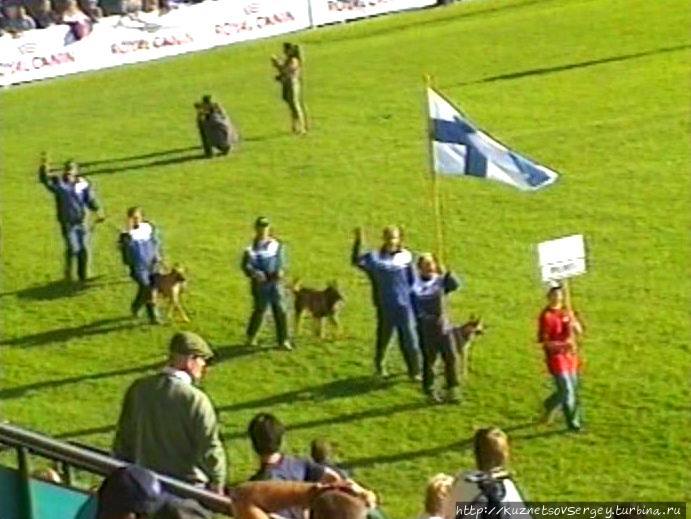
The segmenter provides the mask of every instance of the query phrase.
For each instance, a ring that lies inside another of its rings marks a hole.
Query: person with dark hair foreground
[[[359,495],[364,496],[372,509],[376,508],[376,496],[371,492],[362,488],[355,481],[345,479],[334,469],[303,459],[285,455],[281,452],[285,427],[276,417],[268,413],[259,413],[251,421],[248,427],[248,432],[254,450],[260,460],[260,468],[249,480],[258,481],[274,480],[344,485]],[[288,519],[303,519],[303,509],[299,506],[293,506],[280,509],[279,515]]]

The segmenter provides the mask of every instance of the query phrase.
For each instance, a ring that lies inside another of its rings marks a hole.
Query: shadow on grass
[[[210,362],[210,366],[213,366],[222,362],[238,358],[270,351],[270,348],[263,348],[256,346],[255,347],[239,344],[240,345],[217,346],[211,346],[215,355]]]
[[[104,334],[123,329],[130,329],[138,325],[130,316],[125,317],[121,317],[101,319],[84,325],[56,329],[6,340],[0,341],[0,345],[6,346],[27,347],[44,346],[53,343],[63,342],[72,339]]]
[[[388,417],[398,413],[410,412],[429,407],[427,402],[418,401],[409,403],[371,409],[325,418],[317,419],[294,423],[290,423],[286,425],[286,431],[292,431],[301,430],[330,425],[350,423],[372,418],[384,417]],[[223,435],[225,439],[230,440],[247,438],[247,433],[244,431],[227,435]]]
[[[80,165],[87,168],[92,166],[104,164],[112,164],[120,162],[125,162],[149,159],[186,152],[202,149],[200,146],[188,146],[190,147],[185,147],[159,151],[117,158],[112,158],[80,162]]]
[[[84,176],[89,176],[118,173],[122,173],[126,172],[165,166],[170,166],[198,160],[208,160],[200,149],[197,153],[188,153],[184,155],[178,156],[158,158],[154,160],[149,160],[144,162],[131,164],[125,163],[119,165],[107,164],[93,169],[89,167],[85,168],[84,172]]]
[[[284,137],[294,137],[288,132],[276,132],[271,134],[243,137],[241,138],[241,142],[262,142],[277,139]]]
[[[301,402],[320,401],[337,398],[352,397],[384,389],[391,386],[395,382],[387,381],[380,381],[370,376],[362,376],[337,380],[320,385],[312,386],[267,397],[218,407],[218,412],[229,412],[250,409],[256,409],[276,406],[283,404],[297,404]]]
[[[63,280],[57,280],[46,283],[8,292],[0,293],[0,298],[10,296],[15,296],[21,299],[34,300],[54,300],[74,296],[92,288],[96,288],[108,285],[125,283],[126,281],[122,280],[114,281],[106,281],[103,276],[96,276],[85,283],[71,282]]]
[[[322,40],[308,41],[310,46],[326,43],[330,44],[343,41],[356,40],[363,40],[369,38],[407,30],[413,28],[418,31],[421,26],[450,22],[457,20],[469,18],[480,17],[499,12],[525,8],[538,4],[553,2],[555,0],[528,0],[523,2],[468,12],[462,11],[455,15],[441,18],[433,18],[421,21],[413,17],[409,23],[404,23],[391,27],[384,27],[380,29],[370,29],[367,34],[355,33],[352,34],[347,32],[341,36],[334,36],[328,37]],[[429,6],[430,9],[437,9],[437,6]]]
[[[61,379],[47,380],[0,390],[0,400],[6,400],[16,398],[20,398],[33,391],[38,391],[46,389],[54,389],[86,381],[90,381],[151,371],[159,368],[163,365],[163,361],[159,362],[98,373],[80,375]]]
[[[659,54],[679,51],[691,48],[690,44],[682,45],[649,50],[642,52],[632,53],[573,63],[549,67],[543,67],[510,73],[492,76],[478,80],[460,83],[455,86],[461,86],[517,79],[528,77],[557,73],[569,70],[584,68],[609,63],[625,61]]]

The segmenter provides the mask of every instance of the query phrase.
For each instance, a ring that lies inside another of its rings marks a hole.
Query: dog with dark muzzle
[[[300,333],[302,325],[302,319],[305,312],[311,314],[315,321],[315,334],[321,339],[325,337],[324,322],[327,319],[333,326],[337,336],[340,331],[340,323],[337,315],[344,301],[343,297],[335,281],[328,284],[326,288],[322,290],[318,290],[301,286],[300,280],[296,280],[290,288],[294,298],[295,324],[294,330],[296,335]]]

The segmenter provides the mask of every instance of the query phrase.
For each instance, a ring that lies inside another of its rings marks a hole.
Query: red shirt
[[[566,310],[547,307],[541,312],[538,322],[538,342],[542,343],[551,342],[551,347],[543,346],[546,356],[547,365],[551,374],[556,375],[573,372],[578,369],[578,358],[572,347],[572,315]]]

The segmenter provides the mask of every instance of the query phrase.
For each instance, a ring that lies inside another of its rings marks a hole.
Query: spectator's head
[[[389,252],[393,252],[399,249],[401,244],[401,232],[399,226],[389,225],[384,228],[382,233],[383,245],[384,249]]]
[[[127,209],[127,217],[131,227],[136,229],[141,223],[143,220],[143,212],[141,207],[137,206],[134,206]]]
[[[429,515],[441,516],[444,509],[444,505],[454,480],[451,476],[441,473],[439,473],[431,478],[428,482],[425,497],[425,512]]]
[[[259,413],[250,422],[248,428],[248,432],[254,451],[260,456],[269,456],[279,452],[281,449],[283,436],[285,432],[285,427],[274,415],[267,413]]]
[[[256,237],[259,239],[265,239],[269,236],[270,230],[270,223],[269,218],[262,216],[256,218],[254,226],[255,230]]]
[[[310,511],[310,519],[365,519],[367,516],[367,507],[362,500],[341,491],[336,490],[332,490],[321,493],[313,502]]]
[[[422,253],[419,257],[417,264],[418,269],[423,276],[427,277],[431,276],[436,273],[439,273],[439,267],[438,262],[435,256],[431,253],[425,252],[427,253]]]
[[[213,356],[213,352],[204,339],[198,335],[192,332],[177,332],[171,339],[169,348],[170,352],[169,359],[169,366],[189,374],[193,380],[197,382],[201,380],[206,370],[207,363]]]
[[[141,517],[149,517],[158,511],[171,498],[163,492],[160,482],[154,473],[134,465],[118,468],[104,480],[98,491],[97,519],[133,519]]]
[[[283,46],[283,49],[284,55],[289,57],[291,55],[293,46],[294,45],[289,42],[284,42],[282,48]]]
[[[207,94],[202,97],[202,102],[203,104],[208,105],[212,103],[212,96],[208,94]]]
[[[329,463],[333,456],[334,447],[331,442],[325,439],[321,438],[316,438],[311,443],[311,457],[316,463],[323,464]]]
[[[500,429],[495,427],[479,429],[474,436],[474,449],[477,467],[480,471],[489,472],[505,468],[509,462],[510,452],[508,438],[506,434]]]
[[[563,306],[564,294],[563,288],[560,284],[552,287],[548,290],[547,295],[548,303],[551,308],[560,308]]]

